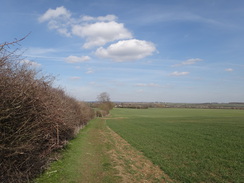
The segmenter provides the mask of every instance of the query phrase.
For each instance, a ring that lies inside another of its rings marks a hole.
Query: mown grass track
[[[229,110],[173,109],[114,109],[111,116],[121,119],[112,119],[107,121],[108,125],[117,133],[132,145],[142,152],[172,178],[182,182],[244,182],[243,172],[244,172],[244,110]]]
[[[103,134],[106,127],[104,122],[100,119],[95,119],[90,122],[84,129],[82,129],[76,138],[70,142],[66,149],[61,152],[62,157],[57,161],[53,162],[50,168],[39,178],[35,180],[35,183],[86,183],[90,182],[93,183],[97,182],[104,183],[114,183],[119,182],[121,178],[116,175],[116,170],[112,167],[110,158],[107,152],[110,148],[109,144],[105,142],[105,138]]]
[[[35,180],[35,183],[139,183],[169,183],[173,182],[159,167],[154,165],[138,151],[113,131],[106,126],[106,119],[102,118],[98,118],[91,121],[88,126],[81,130],[78,136],[70,142],[67,148],[61,153],[62,157],[57,161],[53,162],[51,166],[42,176]]]

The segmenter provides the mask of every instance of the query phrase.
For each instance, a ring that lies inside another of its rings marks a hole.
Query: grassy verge
[[[116,171],[111,165],[111,161],[107,152],[111,147],[105,140],[103,133],[105,129],[105,123],[100,119],[96,119],[91,121],[87,127],[81,130],[81,131],[75,139],[71,141],[67,148],[62,152],[62,158],[56,162],[52,163],[51,167],[39,178],[34,181],[37,183],[75,183],[99,182],[110,183],[119,182],[120,178],[116,175]]]
[[[118,119],[111,119],[107,121],[110,128],[111,128],[125,139],[133,146],[141,151],[171,177],[181,182],[244,182],[243,173],[244,169],[243,165],[244,155],[244,111],[238,110],[223,110],[179,109],[150,109],[146,110],[126,109],[114,109],[112,112],[113,117]]]
[[[156,166],[133,147],[129,144],[117,134],[109,128],[107,127],[105,118],[98,118],[91,121],[87,127],[80,132],[76,139],[72,140],[67,148],[62,153],[62,158],[51,165],[51,166],[40,178],[36,179],[35,183],[116,183],[121,182],[132,183],[143,182],[154,183],[173,182],[158,166]]]

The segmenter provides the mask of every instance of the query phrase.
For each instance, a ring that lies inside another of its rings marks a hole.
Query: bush
[[[95,112],[97,118],[98,117],[103,117],[108,115],[109,113],[109,111],[101,110],[96,110],[96,114]]]
[[[10,52],[5,49],[6,45],[0,46],[0,136],[0,182],[6,183],[11,182],[27,182],[43,171],[50,159],[51,154],[64,146],[68,140],[72,139],[87,122],[94,117],[94,112],[85,103],[79,102],[72,98],[66,95],[62,89],[52,87],[52,77],[43,76],[28,65],[23,63],[19,57],[14,54],[14,52]]]
[[[108,93],[107,92],[104,92],[100,93],[97,97],[98,101],[97,106],[100,110],[101,111],[97,112],[96,116],[98,117],[102,117],[108,115],[110,110],[113,109],[114,105],[110,100],[110,97]]]

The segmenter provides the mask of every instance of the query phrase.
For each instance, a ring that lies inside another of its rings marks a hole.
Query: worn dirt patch
[[[111,158],[113,167],[118,171],[117,176],[121,177],[122,178],[122,182],[127,183],[154,183],[158,182],[162,183],[167,182],[174,182],[170,177],[163,172],[159,167],[155,165],[149,160],[140,152],[138,151],[133,147],[126,141],[111,129],[107,126],[106,125],[107,130],[105,130],[105,134],[103,134],[107,136],[106,144],[107,143],[111,144],[112,149],[108,152]]]

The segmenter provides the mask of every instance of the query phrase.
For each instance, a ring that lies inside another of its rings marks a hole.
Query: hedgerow
[[[11,182],[21,183],[22,182],[28,182],[45,169],[49,161],[52,153],[65,146],[70,139],[74,138],[78,132],[88,121],[94,117],[94,111],[83,102],[78,102],[77,100],[66,95],[63,89],[52,87],[53,78],[49,76],[45,76],[29,65],[24,63],[20,56],[16,55],[15,51],[9,51],[10,44],[6,43],[0,46],[0,165],[1,169],[0,174],[0,182],[6,183]]]

